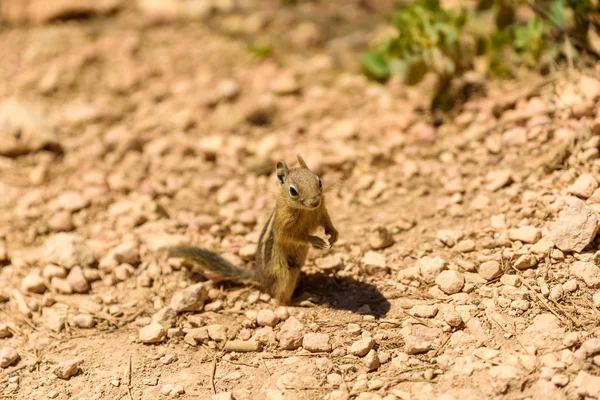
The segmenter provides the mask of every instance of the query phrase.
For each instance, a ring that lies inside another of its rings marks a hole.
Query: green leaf
[[[566,9],[565,5],[564,0],[553,0],[551,4],[550,11],[550,16],[554,24],[558,27],[562,29],[566,26]]]
[[[404,76],[404,81],[409,85],[413,85],[419,83],[423,78],[428,71],[427,65],[425,61],[422,57],[416,57],[407,61]]]
[[[376,51],[372,51],[374,52],[363,53],[360,59],[361,65],[366,74],[370,77],[377,80],[384,80],[390,77],[390,71],[388,63],[385,56],[381,53]]]
[[[269,43],[253,42],[255,43],[249,43],[247,47],[247,51],[251,57],[259,59],[265,58],[271,55],[273,49],[271,44]]]

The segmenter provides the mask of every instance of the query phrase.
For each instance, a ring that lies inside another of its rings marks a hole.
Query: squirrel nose
[[[314,207],[318,207],[320,204],[321,199],[317,195],[317,197],[312,198],[309,203],[310,206]]]

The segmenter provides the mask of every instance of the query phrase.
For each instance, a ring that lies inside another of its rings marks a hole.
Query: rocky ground
[[[140,8],[112,0],[73,7],[73,1],[51,1],[55,9],[40,8],[33,2],[2,1],[0,33],[0,389],[2,399],[152,399],[174,397],[197,399],[527,399],[600,398],[600,239],[594,239],[600,226],[600,119],[600,75],[594,68],[559,69],[548,76],[524,75],[514,81],[490,82],[454,114],[434,122],[425,111],[432,80],[412,89],[395,80],[383,85],[367,81],[357,70],[355,52],[382,32],[376,1],[312,3],[277,9],[275,1],[139,2]],[[213,282],[164,257],[161,247],[188,242],[217,250],[236,263],[251,268],[258,235],[274,203],[276,159],[294,165],[297,152],[322,177],[332,218],[341,235],[338,244],[326,251],[311,250],[299,290],[322,297],[316,308],[279,307],[254,288]],[[246,42],[272,37],[274,56],[263,60],[249,58]]]

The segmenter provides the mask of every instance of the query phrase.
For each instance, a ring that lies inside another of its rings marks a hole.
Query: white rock
[[[595,213],[582,200],[578,200],[573,202],[551,226],[550,237],[556,247],[562,251],[567,252],[573,251],[580,252],[593,240],[600,227],[600,221]]]
[[[454,310],[449,310],[444,312],[444,321],[449,325],[453,327],[457,327],[461,325],[463,321],[459,313]]]
[[[600,291],[598,292],[596,292],[593,296],[593,302],[595,307],[600,308]]]
[[[290,316],[283,324],[277,336],[277,340],[279,341],[279,346],[284,349],[288,350],[292,350],[302,346],[304,326],[295,316]]]
[[[319,385],[317,379],[309,374],[305,374],[294,372],[284,372],[277,381],[277,387],[288,389],[296,389],[304,387],[318,387]]]
[[[177,315],[176,311],[170,307],[165,307],[156,312],[152,317],[152,321],[160,324],[166,329],[171,328],[175,326]]]
[[[424,353],[431,349],[431,343],[425,340],[418,337],[412,335],[404,336],[405,347],[404,348],[404,352],[410,355],[414,355]]]
[[[138,246],[139,246],[137,241],[129,240],[119,245],[111,250],[109,254],[113,257],[117,264],[121,264],[123,263],[133,265],[137,264],[139,261],[139,253]]]
[[[157,322],[153,322],[148,325],[140,329],[139,334],[139,339],[142,343],[147,344],[151,344],[158,343],[164,340],[166,336],[166,329],[162,325]]]
[[[416,305],[411,308],[410,313],[411,315],[422,318],[434,318],[438,311],[438,309],[437,305]]]
[[[356,341],[351,345],[350,349],[350,353],[356,356],[362,357],[366,355],[375,345],[375,341],[371,337],[367,337]]]
[[[509,185],[513,180],[511,171],[507,170],[500,170],[496,171],[491,171],[487,174],[486,179],[488,183],[486,187],[488,190],[493,192],[498,190],[505,186]]]
[[[69,294],[73,293],[73,290],[69,284],[65,279],[62,279],[57,277],[53,277],[49,285],[59,293],[65,294]]]
[[[220,392],[222,393],[215,394],[211,396],[211,400],[234,400],[233,396],[231,392]]]
[[[562,285],[563,290],[569,293],[571,293],[577,290],[578,288],[578,284],[577,279],[570,279]]]
[[[82,269],[78,266],[74,266],[70,270],[66,280],[74,292],[79,293],[86,293],[90,290],[90,286],[83,273]]]
[[[514,267],[520,270],[522,270],[533,267],[533,266],[537,265],[537,260],[535,256],[530,254],[524,254],[520,256],[519,256],[515,262],[514,263]]]
[[[568,193],[572,194],[578,197],[585,199],[591,197],[594,192],[598,187],[598,183],[591,173],[584,173],[578,177],[574,183],[568,188]]]
[[[64,310],[59,310],[52,308],[43,308],[43,314],[46,318],[48,328],[54,332],[60,332],[65,326],[67,318]]]
[[[368,371],[372,371],[377,369],[380,365],[380,361],[376,351],[372,349],[368,352],[366,356],[364,357],[363,362],[367,368]]]
[[[62,278],[66,278],[66,277],[68,273],[66,269],[55,265],[50,264],[46,266],[45,266],[42,273],[43,277],[50,279],[54,277]]]
[[[570,266],[569,270],[570,274],[581,280],[583,280],[588,287],[596,289],[600,288],[600,269],[593,262],[576,261]]]
[[[562,342],[565,347],[572,347],[579,343],[579,336],[578,332],[569,332],[571,333],[567,333]]]
[[[540,255],[544,255],[548,254],[550,250],[554,247],[554,245],[552,241],[549,237],[543,237],[533,245],[530,249],[532,253]]]
[[[500,280],[504,285],[508,285],[516,287],[519,285],[520,281],[519,276],[515,275],[506,274],[502,276]]]
[[[46,291],[46,287],[44,281],[44,280],[40,274],[36,272],[31,272],[22,280],[22,289],[24,292],[28,292],[42,294]]]
[[[224,325],[218,324],[214,324],[210,325],[207,325],[206,328],[208,332],[209,338],[213,340],[219,342],[228,340],[227,339],[227,329]]]
[[[368,251],[363,257],[361,260],[362,264],[367,265],[369,265],[381,268],[385,268],[386,266],[386,262],[385,255],[374,251]]]
[[[279,323],[279,319],[275,313],[271,310],[265,309],[258,311],[257,317],[257,321],[258,325],[263,326],[267,326],[274,327]]]
[[[564,289],[562,285],[556,285],[551,288],[549,295],[549,298],[554,301],[559,301],[564,295]]]
[[[61,193],[52,203],[52,207],[57,210],[65,210],[71,212],[75,212],[81,210],[89,205],[89,200],[83,197],[82,193],[71,191]]]
[[[282,306],[275,308],[275,315],[280,319],[278,320],[284,321],[288,319],[289,317],[289,313],[287,308],[283,306]]]
[[[78,359],[72,359],[74,360],[69,360],[62,362],[56,366],[53,372],[58,378],[63,379],[68,379],[73,376],[80,372],[80,367],[81,361]]]
[[[447,268],[448,262],[443,259],[439,257],[432,258],[427,256],[419,259],[415,265],[418,269],[422,277],[426,282],[431,283],[435,281],[437,276],[444,270]]]
[[[600,398],[600,377],[591,375],[584,371],[579,371],[578,375],[572,383],[577,393],[581,396],[589,396],[595,398]]]
[[[272,81],[271,88],[274,94],[283,95],[294,94],[300,90],[300,86],[298,81],[295,75],[291,73],[283,73]]]
[[[220,99],[229,101],[235,99],[239,94],[241,90],[240,85],[235,81],[231,79],[225,79],[220,81],[217,85],[216,90],[217,94]]]
[[[10,347],[4,347],[0,349],[0,368],[6,368],[14,364],[15,363],[19,360],[19,355],[14,348]]]
[[[2,339],[7,338],[12,336],[12,334],[10,330],[6,324],[2,323],[0,323],[0,339]]]
[[[341,254],[336,253],[336,254],[329,255],[315,260],[315,263],[318,268],[324,271],[334,271],[338,270],[343,267],[343,260]]]
[[[585,351],[588,357],[591,357],[596,355],[600,353],[600,338],[593,338],[586,340],[581,346]]]
[[[59,233],[48,239],[45,244],[46,261],[56,264],[69,269],[76,265],[83,267],[91,265],[95,260],[93,251],[87,245],[84,239],[75,234],[65,233]]]
[[[506,227],[506,218],[505,214],[500,214],[496,215],[491,216],[491,225],[493,228],[498,230],[503,229]]]
[[[245,260],[250,260],[254,259],[257,249],[257,244],[249,244],[240,248],[239,252],[238,253],[241,258]]]
[[[306,350],[313,352],[331,352],[331,345],[329,342],[330,338],[328,334],[324,333],[308,333],[304,335],[302,342],[302,347]]]
[[[479,266],[478,274],[483,278],[489,281],[498,277],[503,273],[501,266],[499,262],[494,260],[490,260],[483,263]]]
[[[435,282],[445,294],[454,294],[460,292],[463,287],[465,283],[464,275],[456,271],[452,270],[447,270],[440,273],[435,280]]]
[[[85,329],[89,329],[94,327],[95,323],[93,316],[88,314],[78,314],[73,317],[73,322],[77,327]]]
[[[184,337],[184,341],[192,346],[195,346],[202,343],[208,342],[209,338],[208,330],[205,326],[200,328],[196,328],[190,329]]]
[[[476,247],[474,241],[470,239],[466,239],[458,242],[456,249],[461,252],[465,253],[474,251]]]
[[[463,237],[463,233],[459,231],[445,229],[443,230],[439,230],[436,235],[437,239],[441,241],[445,246],[452,247]]]
[[[28,105],[20,102],[13,97],[4,101],[0,106],[0,155],[9,156],[16,156],[48,148],[55,150],[61,149],[58,137],[55,131],[43,115]]]
[[[537,242],[541,237],[541,229],[531,226],[523,226],[518,228],[508,230],[508,235],[510,240],[515,241],[520,241],[526,243],[532,244]]]
[[[368,240],[370,245],[373,250],[378,250],[386,248],[392,245],[394,241],[393,240],[392,236],[388,230],[383,226],[376,226],[370,234]]]
[[[529,302],[526,300],[513,300],[510,306],[511,309],[525,311],[529,309]]]
[[[326,378],[328,384],[329,384],[336,387],[342,385],[340,384],[344,383],[343,377],[339,374],[335,373],[330,373],[332,374],[328,374]]]
[[[189,286],[183,290],[174,294],[169,306],[177,312],[192,311],[202,311],[207,295],[207,290],[204,284],[200,283]]]

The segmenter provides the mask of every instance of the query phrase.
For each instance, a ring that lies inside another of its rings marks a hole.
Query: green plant
[[[418,83],[429,69],[441,75],[453,75],[463,70],[465,60],[462,56],[462,49],[459,42],[461,31],[466,19],[464,13],[456,13],[443,9],[440,5],[439,0],[418,0],[406,8],[395,13],[391,17],[392,24],[398,31],[398,35],[385,41],[373,51],[363,55],[361,59],[363,68],[367,74],[377,79],[385,79],[392,75],[401,75],[408,83]]]
[[[252,42],[247,45],[247,51],[249,55],[253,58],[257,59],[261,59],[269,57],[272,53],[273,49],[272,45],[270,43],[260,42]]]
[[[571,43],[581,49],[586,49],[587,32],[590,26],[594,26],[590,17],[597,6],[594,0],[481,0],[474,9],[449,10],[442,7],[439,0],[418,0],[390,15],[390,21],[398,34],[383,41],[371,51],[362,55],[360,61],[365,74],[375,80],[383,81],[394,75],[401,76],[407,84],[417,84],[428,72],[437,75],[438,86],[431,103],[432,108],[447,108],[452,106],[452,91],[454,86],[460,85],[460,78],[473,67],[476,57],[487,58],[488,73],[497,77],[507,77],[513,75],[516,67],[538,68],[543,71],[551,64],[563,58],[573,59],[576,53]],[[520,22],[516,16],[518,7],[527,7],[536,15]]]

